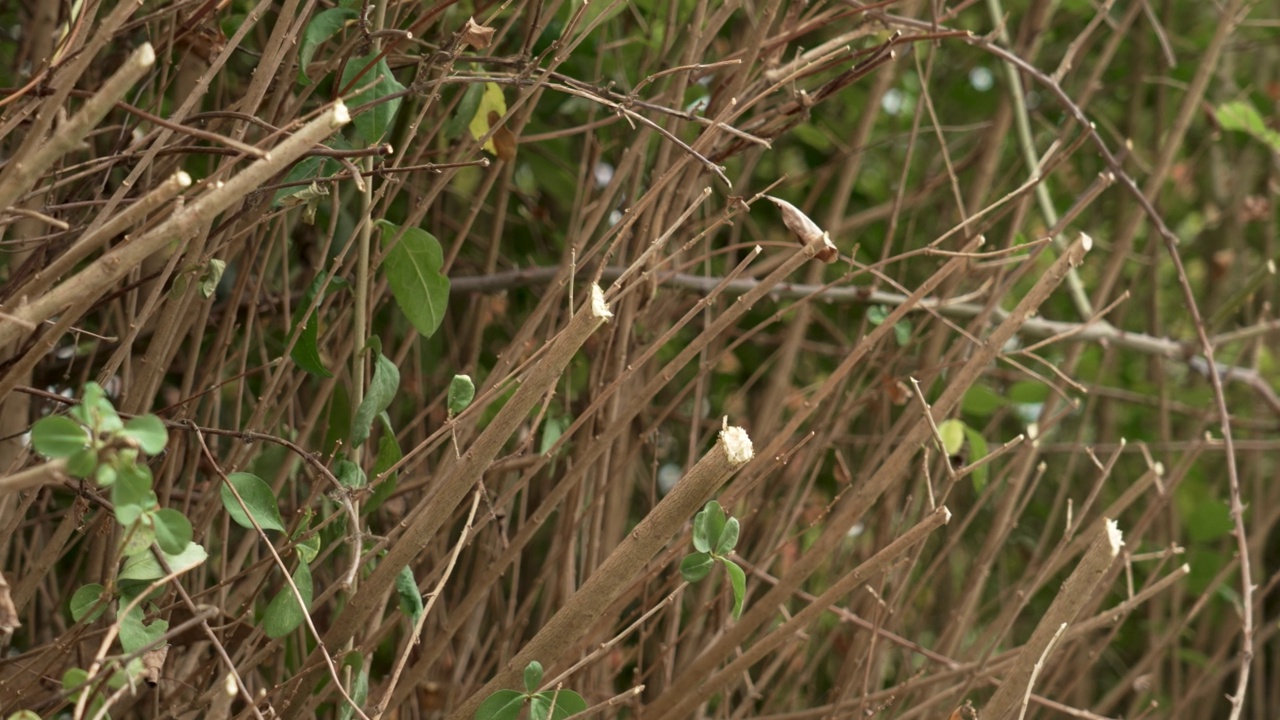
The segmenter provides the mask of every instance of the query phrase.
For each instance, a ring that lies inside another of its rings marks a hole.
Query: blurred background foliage
[[[777,578],[814,543],[831,509],[873,472],[920,409],[911,380],[934,402],[989,328],[990,308],[1009,309],[1035,285],[1059,250],[1038,251],[1058,218],[1084,197],[1089,201],[1057,234],[1094,239],[1078,283],[1101,319],[1084,316],[1064,285],[1041,306],[1038,317],[1112,332],[1015,353],[1046,335],[1023,332],[965,393],[953,416],[972,432],[954,453],[929,445],[908,474],[868,507],[837,555],[803,585],[814,595],[919,519],[934,486],[956,517],[948,529],[811,628],[807,644],[762,667],[763,689],[737,688],[707,699],[708,717],[790,717],[808,707],[934,717],[990,693],[989,670],[916,685],[946,665],[851,623],[850,613],[962,664],[1018,646],[1054,599],[1064,572],[1059,549],[1069,522],[1095,520],[1147,474],[1158,478],[1115,517],[1126,532],[1125,566],[1094,610],[1118,604],[1185,561],[1190,575],[1117,625],[1071,647],[1036,692],[1099,717],[1223,717],[1240,667],[1241,562],[1221,427],[1196,328],[1166,246],[1121,182],[1090,195],[1108,162],[1047,81],[1057,82],[1140,186],[1178,239],[1176,251],[1223,373],[1255,593],[1256,648],[1245,715],[1261,719],[1277,706],[1277,427],[1276,216],[1280,47],[1274,4],[1122,1],[899,3],[642,0],[626,2],[385,2],[384,65],[352,81],[351,64],[372,55],[356,3],[146,2],[76,86],[91,89],[143,39],[163,48],[156,74],[129,103],[169,118],[209,59],[180,38],[183,26],[198,27],[223,48],[257,16],[186,121],[258,142],[356,84],[377,107],[326,143],[335,151],[391,146],[372,160],[373,203],[351,187],[349,161],[311,156],[210,229],[205,254],[228,260],[216,294],[197,310],[204,324],[183,328],[159,397],[134,401],[168,419],[276,434],[326,458],[343,457],[352,411],[350,358],[366,340],[351,337],[353,246],[367,217],[417,225],[438,238],[454,290],[440,331],[420,337],[374,269],[369,328],[401,370],[399,393],[386,414],[399,449],[427,448],[400,476],[400,488],[369,515],[369,533],[384,535],[429,492],[431,468],[453,448],[437,441],[449,378],[465,371],[489,397],[464,437],[486,426],[510,394],[509,374],[567,322],[567,286],[513,273],[575,266],[576,303],[595,273],[629,265],[710,185],[714,192],[661,252],[669,270],[721,279],[759,243],[765,251],[743,277],[762,278],[797,246],[761,192],[788,199],[832,235],[842,261],[805,266],[789,282],[865,288],[863,300],[766,298],[649,399],[631,422],[636,429],[527,548],[517,573],[493,585],[477,636],[440,635],[448,651],[416,681],[455,702],[473,692],[608,551],[605,514],[620,512],[629,528],[659,499],[662,473],[678,475],[704,452],[725,414],[765,446],[891,308],[870,292],[909,294],[935,274],[967,238],[985,236],[984,252],[933,294],[977,309],[969,314],[916,312],[875,348],[786,446],[797,454],[734,486],[744,527],[739,555]],[[459,602],[511,527],[519,526],[610,420],[590,402],[703,295],[665,279],[636,294],[609,333],[589,344],[486,481],[490,502],[511,491],[463,562],[443,605]],[[127,176],[154,124],[120,110],[52,177],[39,206],[74,230],[30,239],[9,232],[17,252],[0,253],[0,275],[12,278],[37,246],[65,244]],[[710,590],[697,590],[574,686],[595,703],[642,682],[651,701],[715,634],[726,608]],[[274,446],[227,443],[224,456],[274,483],[287,512],[310,505],[329,518],[337,507],[307,485],[301,462]],[[299,325],[292,310],[316,278],[335,268],[312,343],[335,379],[278,368]],[[39,66],[28,50],[34,1],[0,6],[0,84],[15,97]],[[86,338],[37,365],[30,385],[58,393],[98,377],[116,347]],[[49,619],[81,570],[69,550],[47,588],[49,603],[12,640],[15,651],[50,643],[67,621]],[[343,7],[352,13],[312,44],[306,69],[292,46],[278,67],[261,67],[282,21],[304,27]],[[120,338],[149,278],[141,275],[79,323],[85,331]],[[54,492],[20,522],[11,558],[30,551],[73,498]],[[483,88],[498,88],[511,156],[482,151],[469,127],[487,115]],[[180,167],[199,181],[227,171],[228,156],[190,150],[161,156],[145,183]],[[700,338],[729,301],[721,299],[659,349],[646,378]],[[179,451],[158,471],[196,518],[204,501],[176,490],[196,478],[197,455]],[[386,676],[404,630],[391,618],[369,637],[373,677]],[[613,628],[623,628],[672,588],[672,575],[656,571]],[[311,640],[297,637],[262,668],[267,688],[297,667]],[[231,116],[259,71],[277,71],[252,123]],[[314,179],[328,187],[309,222],[282,200]],[[426,588],[450,545],[443,533],[414,569]],[[497,31],[490,47],[467,47],[456,35],[470,18]],[[958,482],[943,479],[1021,435],[1022,443]],[[1022,145],[1050,158],[1035,196]],[[126,386],[152,335],[139,336],[117,376]],[[211,548],[236,543],[210,512],[203,528]],[[1039,71],[1011,76],[996,47],[1006,47]],[[8,152],[21,136],[16,101],[4,106]],[[340,556],[346,520],[331,520],[324,545]],[[435,713],[435,696],[422,690],[399,706]],[[233,568],[202,577],[207,589],[238,581]],[[712,126],[720,122],[769,141],[746,142]],[[508,278],[480,293],[467,279]],[[1060,706],[1035,706],[1041,717],[1068,715]],[[73,175],[90,158],[107,167]],[[612,633],[583,628],[594,643]]]

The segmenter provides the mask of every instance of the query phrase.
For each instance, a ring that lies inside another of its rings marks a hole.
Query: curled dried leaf
[[[495,130],[492,140],[497,157],[508,162],[515,160],[517,143],[514,134],[505,125]],[[487,119],[491,128],[498,123],[500,116],[496,111],[489,111]]]
[[[141,658],[144,670],[143,676],[146,683],[153,687],[157,685],[166,659],[169,646],[165,645],[145,652]]]
[[[474,48],[479,49],[487,48],[490,44],[495,31],[493,28],[478,24],[473,17],[468,19],[461,33],[461,37],[462,41]]]
[[[816,243],[822,243],[822,248],[814,256],[826,263],[834,263],[838,258],[838,250],[830,238],[828,233],[824,231],[808,216],[789,202],[766,194],[765,197],[778,206],[781,212],[784,224],[797,236],[803,246]]]

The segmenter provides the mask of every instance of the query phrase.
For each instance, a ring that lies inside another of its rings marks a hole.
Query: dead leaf
[[[787,201],[766,194],[765,197],[777,205],[781,211],[784,224],[800,239],[802,247],[815,243],[823,243],[823,248],[816,253],[815,257],[823,262],[830,264],[838,260],[838,250],[830,238],[828,233],[824,231],[811,219],[804,213]]]
[[[141,658],[144,670],[143,677],[146,683],[151,686],[156,686],[161,676],[161,673],[170,645],[165,645],[143,653]]]
[[[490,44],[493,36],[495,32],[494,28],[484,26],[479,24],[471,16],[462,30],[461,39],[467,44],[474,48],[479,49],[487,48]]]
[[[517,143],[514,134],[504,125],[496,130],[491,138],[496,155],[499,159],[509,162],[515,159]],[[490,111],[487,118],[491,128],[498,123],[500,116],[496,111]]]

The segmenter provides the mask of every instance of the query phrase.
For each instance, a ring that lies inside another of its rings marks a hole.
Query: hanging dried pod
[[[824,231],[809,217],[789,202],[766,194],[765,197],[778,206],[781,212],[784,223],[799,239],[802,246],[814,243],[820,243],[824,246],[817,253],[815,257],[826,263],[834,263],[838,258],[838,249],[831,240],[828,233]]]

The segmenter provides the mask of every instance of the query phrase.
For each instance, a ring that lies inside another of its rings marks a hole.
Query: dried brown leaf
[[[823,243],[823,248],[814,256],[826,263],[834,263],[838,258],[838,250],[830,238],[828,233],[820,228],[815,222],[804,213],[789,202],[766,194],[765,197],[778,206],[781,212],[784,224],[796,235],[801,242],[802,246],[814,243]]]
[[[495,29],[481,25],[475,21],[473,17],[468,19],[467,23],[462,30],[461,39],[467,44],[474,48],[479,49],[487,48],[491,44]]]

